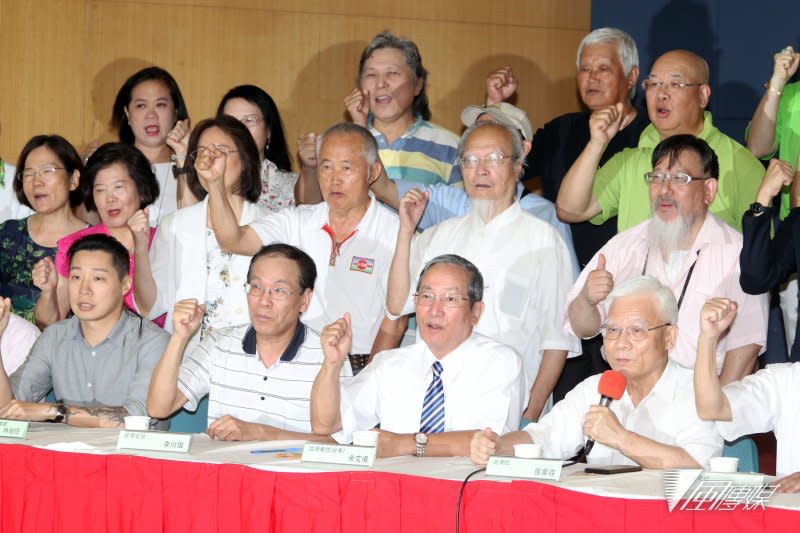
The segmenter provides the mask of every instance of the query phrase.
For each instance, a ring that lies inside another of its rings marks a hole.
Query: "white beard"
[[[471,212],[475,212],[481,219],[485,223],[487,223],[493,219],[495,215],[495,201],[487,199],[471,199]]]
[[[671,221],[664,221],[655,213],[651,218],[648,230],[648,242],[650,246],[658,249],[664,258],[669,258],[673,251],[684,250],[690,246],[691,231],[695,220],[695,216],[684,216],[679,214]],[[679,209],[680,205],[676,205],[676,209]]]

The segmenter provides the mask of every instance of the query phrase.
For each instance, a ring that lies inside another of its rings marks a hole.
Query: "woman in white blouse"
[[[151,163],[160,187],[160,194],[149,210],[150,226],[155,227],[168,214],[179,208],[194,204],[199,200],[186,187],[184,160],[186,156],[189,127],[188,112],[178,84],[169,72],[159,67],[148,67],[137,72],[128,78],[117,94],[112,110],[111,124],[118,131],[119,139],[122,143],[135,145]]]
[[[299,176],[291,171],[291,159],[280,114],[274,101],[268,93],[255,85],[242,85],[233,88],[224,95],[217,110],[217,116],[228,115],[234,117],[245,125],[252,135],[259,151],[259,158],[261,162],[261,179],[262,185],[259,205],[274,212],[295,204],[295,186]]]
[[[250,257],[222,252],[217,242],[208,213],[208,191],[211,186],[224,187],[225,193],[242,226],[268,213],[257,204],[261,190],[259,154],[252,136],[246,127],[233,117],[223,116],[200,122],[189,137],[186,182],[189,189],[200,201],[196,204],[179,210],[165,217],[158,227],[150,255],[153,276],[156,282],[155,303],[148,316],[155,317],[167,311],[166,329],[171,332],[173,307],[177,301],[192,298],[205,305],[205,312],[200,330],[191,340],[189,350],[210,330],[249,322],[246,296],[244,288]]]

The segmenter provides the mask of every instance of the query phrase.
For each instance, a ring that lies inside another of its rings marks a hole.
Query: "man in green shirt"
[[[754,199],[764,173],[764,167],[747,149],[714,127],[710,113],[705,111],[710,98],[708,66],[704,60],[695,54],[684,50],[675,50],[662,55],[655,63],[651,73],[643,83],[651,125],[644,130],[636,148],[626,149],[616,155],[598,170],[598,163],[606,146],[619,130],[624,118],[619,104],[595,111],[590,119],[590,139],[582,153],[565,176],[557,199],[558,217],[567,222],[590,220],[598,225],[611,217],[618,216],[618,231],[623,231],[649,218],[651,210],[649,203],[648,188],[643,176],[649,169],[653,149],[662,139],[678,134],[692,134],[706,141],[718,156],[720,164],[719,186],[716,198],[710,206],[710,212],[741,232],[741,217]]]

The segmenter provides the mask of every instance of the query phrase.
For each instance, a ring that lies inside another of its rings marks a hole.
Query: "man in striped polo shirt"
[[[148,414],[164,419],[182,407],[193,412],[204,395],[209,395],[209,435],[220,440],[248,440],[325,439],[310,434],[310,399],[311,387],[324,359],[319,336],[300,321],[300,316],[309,306],[316,277],[315,262],[304,252],[288,244],[276,243],[262,248],[252,259],[244,289],[247,293],[250,324],[225,328],[210,332],[198,346],[184,357],[183,353],[188,341],[201,322],[205,307],[193,299],[178,302],[173,313],[174,332],[164,353],[153,374],[147,401]],[[352,373],[348,362],[342,368],[342,377],[350,377]]]

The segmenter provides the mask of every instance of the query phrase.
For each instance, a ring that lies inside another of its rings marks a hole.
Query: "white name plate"
[[[29,425],[29,421],[9,420],[0,420],[0,437],[20,439],[25,439]]]
[[[530,459],[514,457],[493,456],[489,460],[486,470],[486,475],[502,477],[510,477],[541,480],[548,481],[559,481],[562,468],[562,460],[538,459]]]
[[[188,453],[190,447],[192,434],[185,434],[150,431],[121,430],[119,434],[117,446],[118,449],[125,449],[151,451],[162,451],[184,453]]]
[[[306,462],[337,464],[352,466],[372,467],[376,457],[376,447],[370,447],[309,443],[304,445],[301,461]]]

